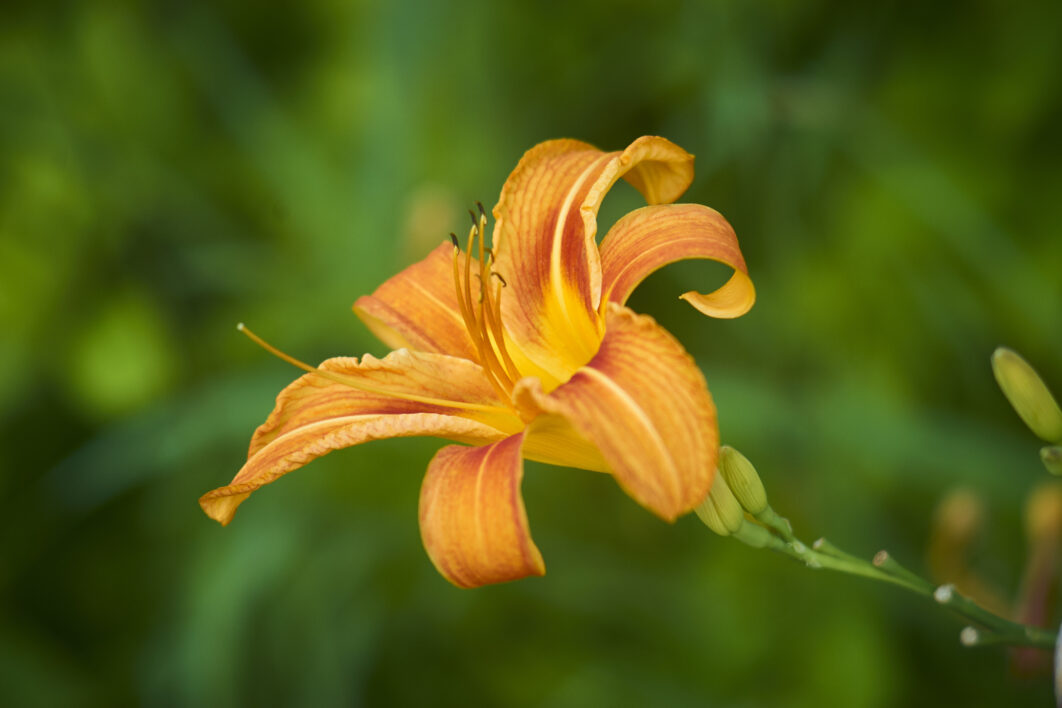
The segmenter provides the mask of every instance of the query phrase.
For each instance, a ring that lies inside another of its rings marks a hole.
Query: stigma
[[[492,269],[495,254],[486,243],[487,215],[481,203],[477,202],[478,214],[469,211],[472,222],[466,250],[462,253],[457,235],[449,234],[454,245],[453,260],[453,275],[458,303],[466,329],[479,355],[480,362],[489,381],[503,401],[510,402],[512,389],[520,375],[507,350],[501,314],[501,296],[507,283],[504,277]],[[473,276],[478,281],[474,290],[472,280]]]

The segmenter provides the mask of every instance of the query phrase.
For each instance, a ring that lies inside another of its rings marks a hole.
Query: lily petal
[[[359,298],[353,305],[353,310],[379,339],[390,347],[449,354],[475,361],[479,360],[476,348],[466,329],[457,300],[452,268],[453,246],[448,240],[432,251],[425,259],[406,268],[385,282],[371,295]]]
[[[621,218],[603,239],[600,249],[605,299],[623,305],[632,291],[651,273],[664,266],[680,260],[695,258],[715,260],[733,268],[735,272],[723,286],[708,295],[690,291],[681,296],[704,314],[715,317],[730,318],[745,314],[755,302],[755,291],[733,229],[721,214],[705,206],[693,204],[646,206]]]
[[[642,137],[623,151],[606,153],[576,140],[556,140],[543,143],[527,152],[507,180],[493,214],[497,220],[494,232],[496,268],[510,284],[502,303],[503,317],[514,348],[549,377],[542,377],[548,388],[564,381],[595,354],[603,332],[597,311],[601,298],[601,266],[596,244],[597,213],[604,195],[619,178],[626,177],[651,203],[670,202],[682,194],[692,179],[692,156],[663,138]]]
[[[501,406],[480,365],[464,359],[438,354],[397,350],[380,359],[367,354],[361,358],[339,357],[326,360],[318,368],[322,372],[303,375],[283,389],[270,416],[254,433],[248,454],[249,458],[275,439],[303,426],[333,417],[357,414],[435,413],[465,417],[508,432],[518,431],[523,427],[516,412]]]
[[[443,576],[457,586],[467,588],[509,581],[533,575],[542,576],[545,572],[544,560],[531,538],[526,512],[520,491],[523,469],[521,450],[524,435],[520,433],[493,444],[481,447],[447,446],[439,451],[430,464],[421,489],[419,516],[423,543],[434,565]]]
[[[596,445],[620,485],[634,499],[668,521],[694,508],[707,494],[713,481],[718,451],[718,433],[715,408],[700,370],[680,344],[650,317],[639,315],[620,305],[608,303],[606,335],[596,356],[566,383],[547,395],[535,379],[523,379],[514,390],[514,397],[522,407],[537,406],[541,411],[566,417],[576,431]]]
[[[404,414],[360,414],[337,417],[307,425],[278,438],[249,459],[230,484],[207,493],[200,498],[200,505],[207,515],[224,525],[231,521],[238,506],[255,490],[329,452],[373,440],[401,437],[425,436],[438,437],[473,443],[483,443],[496,440],[503,435],[500,431],[468,419],[429,413]]]
[[[499,440],[522,428],[522,422],[511,410],[500,407],[478,364],[459,358],[400,350],[381,360],[372,357],[327,359],[319,368],[321,373],[305,374],[280,393],[275,409],[253,436],[247,461],[230,484],[205,494],[199,502],[209,516],[225,525],[230,522],[238,505],[253,491],[331,451],[377,439],[394,437],[431,436],[478,444]]]

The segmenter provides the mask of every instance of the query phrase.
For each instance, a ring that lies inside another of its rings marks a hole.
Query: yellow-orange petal
[[[468,333],[458,305],[452,269],[453,246],[448,240],[436,247],[425,259],[406,268],[386,281],[371,295],[361,297],[353,304],[353,310],[378,338],[392,348],[407,348],[420,351],[442,353],[478,361],[476,348]]]
[[[477,443],[492,442],[523,428],[523,423],[513,410],[501,407],[481,368],[473,362],[443,355],[399,350],[381,360],[373,357],[328,359],[319,367],[320,373],[305,374],[281,391],[274,409],[252,438],[247,461],[230,484],[206,494],[199,500],[205,512],[225,525],[231,520],[236,508],[250,492],[328,452],[375,439],[424,435]]]
[[[502,299],[503,319],[513,347],[538,369],[524,373],[538,375],[545,371],[547,386],[564,381],[595,354],[603,332],[597,310],[601,297],[601,266],[596,244],[597,213],[604,195],[619,178],[625,177],[652,203],[672,201],[684,191],[692,178],[692,156],[663,138],[643,136],[622,151],[607,153],[576,140],[556,140],[543,143],[527,151],[507,180],[494,211],[497,221],[494,232],[496,268],[510,283]]]
[[[412,352],[404,349],[389,353],[383,360],[367,354],[361,358],[339,357],[326,360],[318,368],[323,372],[304,374],[282,390],[269,417],[253,434],[248,454],[249,458],[278,437],[305,425],[331,418],[359,414],[394,414],[424,412],[465,417],[508,432],[514,432],[522,428],[518,414],[502,405],[479,365],[464,359],[426,352]]]
[[[692,291],[680,296],[706,315],[725,318],[737,317],[747,312],[755,302],[755,291],[733,229],[721,214],[705,206],[694,204],[676,204],[644,207],[628,214],[617,222],[602,241],[600,251],[602,264],[604,297],[609,301],[624,304],[632,291],[652,272],[670,263],[693,258],[715,260],[731,267],[735,272],[727,282],[712,293],[704,294]]]
[[[566,383],[547,395],[534,379],[523,379],[513,393],[520,405],[565,417],[582,436],[596,445],[620,485],[635,500],[669,521],[694,508],[708,492],[713,479],[718,455],[718,433],[715,408],[702,375],[684,348],[650,317],[639,315],[620,305],[608,303],[606,318],[607,329],[598,354]]]
[[[504,438],[504,433],[481,423],[464,418],[433,413],[406,413],[402,414],[360,414],[332,417],[304,425],[278,437],[263,447],[245,463],[231,483],[203,495],[199,501],[204,513],[226,526],[232,519],[238,506],[255,490],[329,452],[374,440],[400,437],[429,436],[482,444]]]
[[[447,446],[440,450],[430,463],[421,490],[419,514],[421,534],[425,548],[434,565],[447,580],[460,587],[468,588],[544,574],[545,568],[540,552],[531,539],[527,517],[520,489],[523,472],[521,453],[523,437],[522,433],[482,447]]]

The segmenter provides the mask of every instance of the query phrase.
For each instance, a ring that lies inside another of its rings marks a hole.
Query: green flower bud
[[[724,446],[720,449],[719,460],[719,470],[733,494],[745,510],[754,516],[758,515],[766,509],[768,504],[764,487],[752,463],[737,450],[729,446]]]
[[[1062,410],[1043,381],[1032,367],[1014,351],[1001,347],[996,349],[992,356],[992,366],[995,377],[1001,389],[1015,410],[1033,433],[1047,442],[1062,442]]]
[[[717,474],[709,493],[695,510],[698,516],[706,526],[714,532],[722,536],[728,536],[737,532],[745,522],[744,515],[741,506],[731,491],[722,475]]]
[[[1045,446],[1040,451],[1040,455],[1044,465],[1050,473],[1058,476],[1062,476],[1062,446]]]

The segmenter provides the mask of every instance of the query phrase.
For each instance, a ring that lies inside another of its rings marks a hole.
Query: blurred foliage
[[[735,224],[759,291],[757,308],[740,321],[707,321],[674,297],[724,275],[702,264],[680,264],[650,279],[632,303],[673,330],[702,364],[720,408],[722,436],[757,463],[776,506],[810,538],[821,533],[867,555],[883,546],[921,570],[934,503],[960,483],[985,500],[979,572],[1013,599],[1026,555],[1020,516],[1023,498],[1042,475],[1034,441],[994,387],[987,356],[1001,342],[1020,350],[1057,388],[1062,387],[1062,137],[1062,5],[1056,2],[855,4],[842,2],[448,3],[313,0],[296,4],[9,0],[0,11],[0,607],[0,702],[6,705],[729,705],[734,706],[1047,705],[1050,680],[1012,677],[1004,650],[961,650],[954,620],[892,589],[820,574],[712,536],[691,517],[669,527],[636,506],[607,477],[530,464],[524,487],[533,530],[551,571],[544,579],[460,592],[438,577],[421,549],[415,518],[420,476],[437,443],[395,440],[339,452],[258,493],[225,531],[199,513],[197,495],[227,481],[239,466],[250,434],[295,372],[247,342],[232,329],[241,320],[304,360],[384,350],[349,312],[349,304],[463,224],[462,210],[478,198],[490,205],[523,150],[548,137],[575,136],[615,150],[641,134],[663,134],[698,155],[697,180],[684,200],[711,204]],[[637,201],[620,188],[604,207],[605,225]]]

